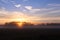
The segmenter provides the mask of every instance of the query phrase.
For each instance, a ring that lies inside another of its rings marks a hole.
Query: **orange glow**
[[[19,18],[14,21],[21,21],[19,22],[27,21],[25,19]]]
[[[24,22],[30,21],[28,19],[24,18],[18,18],[14,19],[11,19],[11,21],[15,21]]]
[[[23,24],[22,22],[18,22],[17,24],[19,28],[22,28]]]

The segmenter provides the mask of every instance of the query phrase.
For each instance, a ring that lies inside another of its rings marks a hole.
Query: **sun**
[[[16,22],[16,23],[18,27],[19,28],[23,28],[24,24],[24,22],[27,22],[30,21],[26,18],[17,18],[10,20],[15,22]]]
[[[20,28],[24,27],[23,26],[23,22],[26,22],[26,19],[22,18],[18,18],[13,20],[13,21],[17,22],[17,26]]]
[[[23,27],[23,22],[17,22],[18,27],[21,28]]]

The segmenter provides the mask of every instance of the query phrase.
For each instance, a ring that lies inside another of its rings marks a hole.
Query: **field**
[[[6,39],[11,40],[24,39],[24,40],[27,39],[32,39],[30,40],[37,39],[43,39],[41,40],[50,39],[60,39],[58,36],[60,36],[60,29],[59,28],[55,29],[56,28],[49,28],[51,29],[47,28],[43,29],[45,28],[36,28],[32,29],[34,28],[28,29],[30,28],[24,29],[12,29],[4,28],[0,28],[0,38],[1,40],[5,40]]]

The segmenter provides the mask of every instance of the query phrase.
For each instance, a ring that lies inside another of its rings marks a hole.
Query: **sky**
[[[21,21],[24,22],[22,21],[27,22],[37,23],[35,24],[40,23],[60,23],[60,0],[0,0],[0,24],[2,24],[6,22],[17,21]]]

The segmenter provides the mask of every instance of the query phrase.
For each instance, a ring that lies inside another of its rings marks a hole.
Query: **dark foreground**
[[[60,40],[60,29],[56,28],[58,29],[52,29],[54,28],[50,29],[46,28],[46,29],[41,28],[41,29],[36,28],[34,29],[2,29],[1,27],[0,32],[0,39],[3,40],[13,40],[22,39],[27,40],[25,39],[29,40],[27,39],[34,40],[32,39],[36,40],[34,39],[39,40],[37,39],[45,40],[45,39],[49,40],[54,39],[52,40],[56,39],[54,40]]]

